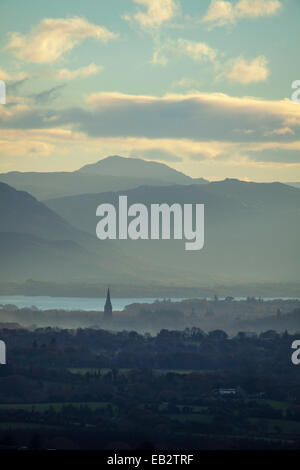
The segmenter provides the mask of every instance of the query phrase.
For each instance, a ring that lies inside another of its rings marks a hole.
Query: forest
[[[115,332],[101,329],[63,329],[47,327],[33,330],[3,328],[0,333],[7,346],[7,364],[0,367],[0,448],[61,449],[221,449],[294,449],[300,446],[300,367],[291,362],[291,344],[300,337],[286,332],[266,331],[254,336],[241,332],[231,337],[223,330],[204,331],[195,327],[182,330],[162,330],[155,335],[126,331]]]

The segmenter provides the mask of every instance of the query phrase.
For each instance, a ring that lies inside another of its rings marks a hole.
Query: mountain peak
[[[187,184],[193,182],[192,178],[174,169],[163,163],[139,158],[128,157],[124,157],[116,155],[112,155],[100,160],[95,163],[86,165],[76,171],[78,172],[88,174],[107,176],[122,177],[145,178],[156,179],[164,182],[168,184],[172,184],[176,183],[181,184]]]
[[[220,181],[224,183],[235,184],[247,184],[251,182],[249,181],[240,180],[237,178],[226,178],[222,181]]]

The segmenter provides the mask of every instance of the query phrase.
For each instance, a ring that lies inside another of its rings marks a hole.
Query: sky
[[[17,171],[72,171],[113,154],[159,161],[191,176],[217,180],[229,177],[255,181],[300,181],[300,105],[292,101],[292,83],[300,78],[300,67],[298,55],[300,16],[300,0],[156,0],[51,0],[0,0],[0,79],[6,83],[6,104],[0,104],[0,172]]]

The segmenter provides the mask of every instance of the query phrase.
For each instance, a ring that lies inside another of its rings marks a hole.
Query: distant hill
[[[22,191],[18,191],[6,184],[0,182],[0,221],[1,219],[0,231],[10,232],[29,233],[37,236],[41,236],[50,239],[71,239],[74,235],[74,229],[68,223],[42,203],[38,201],[32,196],[26,192]]]
[[[300,182],[289,182],[287,183],[286,184],[293,187],[300,188]]]
[[[171,183],[186,184],[191,183],[192,179],[182,173],[175,170],[164,164],[157,162],[144,160],[137,158],[126,158],[119,156],[110,156],[95,163],[87,165],[76,171],[81,173],[98,174],[104,176],[110,176],[112,175],[122,177],[148,178],[160,180],[166,183]]]
[[[206,286],[251,283],[300,282],[300,253],[299,249],[300,227],[300,190],[280,183],[251,183],[228,179],[223,181],[204,184],[153,186],[142,186],[132,189],[51,199],[43,203],[38,201],[26,192],[18,191],[4,183],[0,183],[0,280],[20,281],[30,279],[62,282],[97,282],[131,284],[135,285],[150,284],[193,286]],[[97,222],[96,207],[103,202],[117,204],[119,194],[127,194],[129,203],[140,202],[149,205],[153,203],[205,203],[205,242],[203,250],[196,252],[184,251],[184,242],[180,240],[148,241],[97,240],[95,231]]]
[[[111,247],[109,254],[100,243],[92,236],[75,228],[61,217],[26,192],[18,191],[4,183],[0,183],[0,263],[1,267],[0,274],[0,280],[13,281],[30,279],[45,280],[82,280],[99,279],[106,280],[109,275],[121,279],[124,274],[130,279],[136,277],[126,266],[127,256],[123,255],[121,260],[121,253],[118,247]]]
[[[117,204],[120,193],[128,196],[128,204],[139,202],[146,204],[165,202],[171,204],[175,202],[186,203],[204,203],[206,207],[206,217],[213,220],[219,217],[222,222],[235,220],[239,224],[239,218],[250,218],[256,216],[272,216],[283,212],[296,214],[300,207],[300,191],[296,189],[281,183],[250,183],[232,179],[227,179],[223,181],[213,182],[203,185],[173,185],[162,187],[142,186],[130,190],[92,194],[84,194],[76,196],[52,199],[44,202],[47,206],[80,229],[91,233],[95,233],[96,209],[99,204],[106,202]]]
[[[26,191],[40,200],[87,193],[96,193],[108,191],[114,191],[130,189],[143,185],[190,184],[193,179],[163,164],[156,162],[150,162],[135,158],[127,158],[116,156],[110,156],[94,164],[87,165],[74,172],[51,172],[47,173],[35,172],[11,172],[0,175],[0,181],[8,184],[16,189]],[[207,181],[198,177],[196,183],[204,183]]]
[[[281,314],[279,308],[279,315],[278,313],[271,316],[264,316],[261,318],[257,318],[252,321],[250,319],[242,321],[240,321],[239,325],[241,330],[247,330],[260,332],[270,330],[274,330],[278,332],[282,332],[286,330],[291,333],[294,332],[299,334],[300,330],[300,309],[297,308],[289,313]]]
[[[284,282],[300,280],[300,252],[298,248],[300,235],[300,190],[280,183],[251,183],[228,179],[223,181],[200,185],[175,185],[163,187],[142,186],[131,190],[124,191],[84,195],[54,199],[45,202],[48,206],[77,227],[95,235],[97,205],[105,202],[117,204],[119,194],[127,195],[129,204],[139,202],[148,205],[152,203],[205,203],[205,247],[199,252],[185,252],[183,241],[112,241],[102,242],[112,247],[119,244],[129,256],[134,255],[145,262],[156,278],[169,279],[181,278],[188,282],[240,282]]]
[[[87,269],[82,266],[87,262],[88,253],[78,245],[71,241],[58,241],[48,240],[26,233],[4,232],[0,232],[0,254],[1,264],[5,265],[5,270],[1,270],[0,279],[17,281],[27,279],[60,280],[66,277],[76,279],[76,270],[84,271],[88,274]],[[88,266],[89,271],[95,271],[94,262]],[[90,254],[90,260],[92,259]]]

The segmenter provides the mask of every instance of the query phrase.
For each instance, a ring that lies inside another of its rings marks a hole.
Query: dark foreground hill
[[[111,247],[109,252],[93,237],[75,228],[61,217],[26,192],[17,191],[4,183],[0,183],[0,262],[1,266],[0,275],[0,280],[11,281],[18,281],[27,279],[60,281],[65,280],[101,280],[105,281],[108,277],[113,276],[120,281],[125,274],[130,280],[132,276],[130,269],[126,266],[127,260],[126,254],[122,255],[118,247]]]

